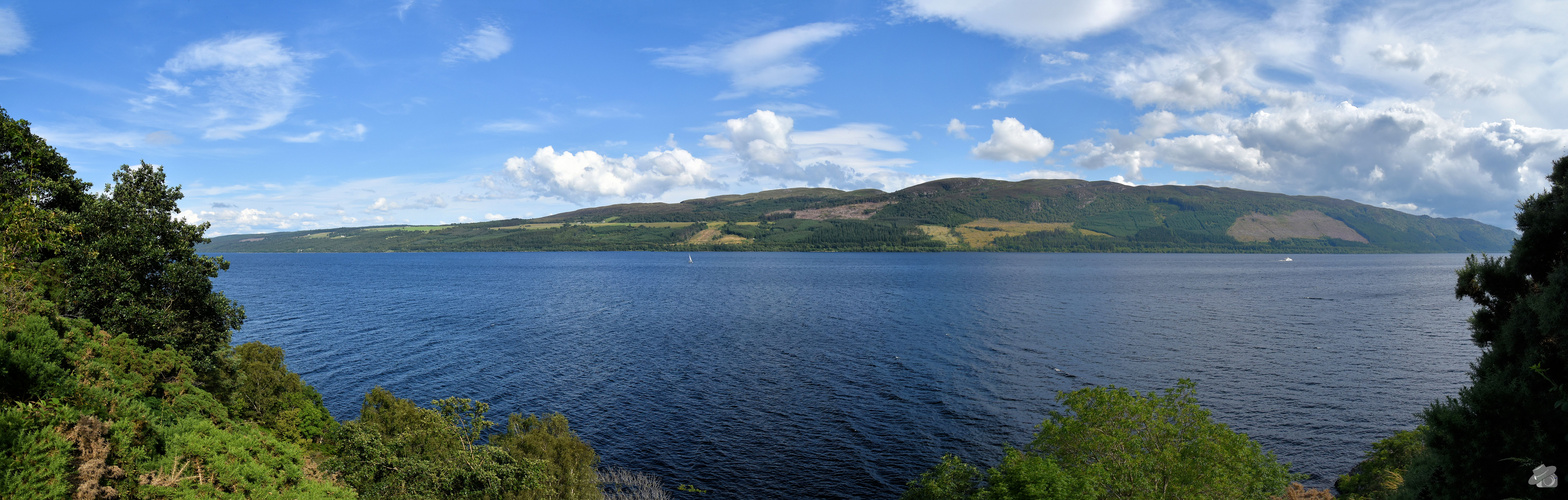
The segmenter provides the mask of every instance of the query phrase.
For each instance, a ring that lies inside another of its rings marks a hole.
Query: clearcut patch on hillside
[[[1367,239],[1341,221],[1331,218],[1321,212],[1310,210],[1299,210],[1285,215],[1271,216],[1255,213],[1242,216],[1227,230],[1227,234],[1239,241],[1248,242],[1265,242],[1272,239],[1283,240],[1293,238],[1313,239],[1324,238],[1332,238],[1363,243],[1369,243]]]
[[[814,220],[845,219],[867,220],[883,207],[889,204],[889,202],[867,202],[835,206],[826,208],[806,209],[793,211],[794,218]],[[773,213],[787,213],[792,211],[783,210]]]

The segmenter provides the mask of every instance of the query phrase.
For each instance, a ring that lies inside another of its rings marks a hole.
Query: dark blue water
[[[981,464],[996,460],[1004,443],[1025,444],[1062,391],[1108,383],[1146,391],[1170,387],[1183,376],[1197,382],[1200,399],[1218,420],[1248,434],[1323,487],[1352,466],[1371,442],[1416,424],[1415,412],[1466,384],[1466,367],[1480,352],[1469,343],[1465,320],[1474,306],[1452,297],[1460,255],[1303,256],[1290,263],[1265,255],[700,253],[690,265],[684,253],[466,253],[462,254],[235,254],[217,286],[245,306],[249,317],[236,342],[258,340],[286,348],[288,365],[321,391],[335,417],[355,418],[362,396],[377,384],[419,402],[456,395],[490,402],[495,413],[563,412],[605,461],[712,491],[706,498],[894,498],[905,483],[949,452]]]

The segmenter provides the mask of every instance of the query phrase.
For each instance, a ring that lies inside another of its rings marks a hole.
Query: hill
[[[217,237],[200,249],[205,252],[389,252],[450,251],[699,250],[781,251],[946,251],[1191,252],[1266,252],[1315,253],[1507,251],[1516,236],[1513,232],[1467,219],[1418,216],[1344,200],[1203,186],[1131,186],[1105,181],[1059,180],[1006,181],[956,177],[929,182],[890,193],[872,189],[851,191],[822,188],[796,188],[689,200],[678,203],[636,203],[587,208],[545,217],[437,226],[382,226]]]

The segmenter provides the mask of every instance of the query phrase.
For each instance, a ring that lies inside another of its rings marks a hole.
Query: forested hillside
[[[690,200],[679,203],[640,203],[588,208],[546,217],[438,226],[391,226],[223,236],[200,248],[205,252],[347,252],[647,250],[848,251],[1189,252],[1263,252],[1324,253],[1502,251],[1511,244],[1515,233],[1467,219],[1430,218],[1332,198],[1295,196],[1202,186],[1131,186],[1105,181],[944,179],[889,193],[874,190],[844,191],[821,188],[798,188]]]

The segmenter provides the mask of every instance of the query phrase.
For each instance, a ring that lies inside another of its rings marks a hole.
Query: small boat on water
[[[693,263],[692,258],[690,254],[688,254],[688,263]]]
[[[1287,257],[1283,259],[1279,261],[1281,262],[1290,262],[1294,261],[1289,257]]]

